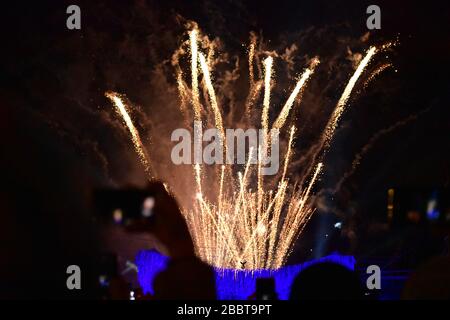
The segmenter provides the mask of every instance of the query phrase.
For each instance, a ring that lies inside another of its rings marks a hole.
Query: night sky
[[[382,12],[382,30],[372,31],[368,43],[378,44],[399,38],[399,44],[388,55],[394,67],[379,76],[365,93],[353,100],[326,160],[329,166],[324,175],[325,187],[334,184],[349,167],[355,154],[379,131],[408,118],[407,123],[380,137],[367,153],[356,171],[344,184],[340,192],[325,204],[344,215],[353,216],[360,230],[371,221],[384,220],[385,194],[388,187],[426,188],[431,187],[448,187],[450,180],[450,147],[449,140],[450,118],[450,7],[445,2],[425,1],[415,4],[409,1],[242,1],[16,1],[2,4],[2,49],[0,55],[1,106],[0,110],[2,146],[1,155],[2,176],[0,242],[2,255],[0,296],[64,297],[65,267],[72,262],[89,266],[96,253],[96,234],[89,205],[92,190],[102,186],[144,185],[145,181],[140,165],[121,125],[104,96],[106,90],[125,92],[130,100],[140,105],[151,105],[150,113],[156,113],[165,107],[155,103],[160,95],[152,71],[178,47],[184,28],[183,21],[194,20],[209,36],[219,36],[231,51],[241,50],[251,31],[260,32],[273,49],[282,48],[302,31],[309,30],[302,51],[326,57],[334,45],[344,55],[347,39],[358,39],[367,32],[365,10],[369,4],[379,4]],[[78,3],[82,13],[82,30],[66,30],[66,6]],[[304,113],[312,128],[321,127],[332,109],[325,104],[325,108]],[[322,101],[337,101],[343,88],[338,86],[327,91]],[[367,45],[351,48],[362,53]],[[315,101],[312,93],[304,99]]]

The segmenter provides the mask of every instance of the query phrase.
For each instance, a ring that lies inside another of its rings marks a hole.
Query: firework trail
[[[215,125],[219,130],[221,134],[221,141],[223,146],[225,139],[225,131],[223,126],[222,117],[219,109],[215,92],[211,81],[209,68],[204,55],[200,53],[199,55],[200,59],[200,62],[207,89],[211,102],[211,107],[213,111],[215,120]]]
[[[192,84],[192,102],[194,110],[195,120],[201,121],[201,109],[199,100],[198,79],[198,51],[197,36],[198,30],[194,28],[189,34],[190,38],[191,50],[191,62]]]
[[[357,81],[370,61],[377,51],[376,47],[372,46],[367,52],[365,56],[359,64],[356,70],[353,75],[350,79],[345,88],[339,100],[328,124],[325,130],[325,145],[328,145],[336,129],[338,122],[342,115],[345,110],[346,104]]]
[[[371,46],[364,57],[359,64],[346,86],[326,126],[323,134],[319,143],[312,148],[304,157],[307,159],[313,159],[309,162],[314,164],[319,156],[324,154],[328,150],[332,138],[335,132],[340,119],[345,110],[349,98],[357,81],[371,60],[378,50],[375,46]],[[313,166],[310,166],[299,183],[303,184],[311,172]]]
[[[249,55],[248,59],[249,69],[249,75],[250,85],[253,86],[254,82],[254,74],[253,63],[255,51],[256,42],[256,38],[252,36],[251,41],[249,48]]]
[[[281,129],[285,123],[291,109],[294,103],[297,96],[304,85],[313,72],[313,69],[306,69],[297,83],[294,89],[288,99],[286,103],[283,107],[280,113],[280,114],[274,123],[273,128]]]
[[[364,88],[368,88],[367,87],[370,83],[372,81],[381,73],[392,66],[392,64],[390,63],[385,63],[380,66],[375,70],[374,70],[364,83],[363,86]]]
[[[328,147],[354,87],[359,78],[378,50],[371,46],[347,84],[321,137],[318,148],[311,158],[311,164],[305,175],[299,180],[291,180],[289,170],[294,153],[293,148],[296,130],[294,126],[290,127],[281,173],[273,177],[263,179],[262,168],[262,160],[270,152],[268,141],[276,139],[269,132],[269,112],[274,73],[273,64],[276,53],[272,53],[263,60],[264,74],[260,71],[260,55],[268,55],[257,50],[257,39],[252,35],[248,51],[249,75],[250,87],[245,101],[244,124],[251,127],[250,114],[255,111],[259,113],[263,134],[262,144],[256,149],[250,148],[245,167],[227,165],[215,166],[215,170],[209,170],[200,162],[195,162],[192,169],[194,174],[176,178],[192,179],[192,196],[190,200],[180,204],[193,238],[197,254],[203,260],[217,267],[247,269],[251,270],[264,268],[271,269],[278,269],[285,263],[294,242],[301,233],[314,212],[313,201],[314,188],[319,179],[324,166],[321,161],[316,161],[316,157]],[[189,55],[191,83],[190,88],[183,78],[185,74],[180,61],[186,50],[179,49],[172,63],[176,71],[176,82],[181,102],[180,109],[187,116],[188,105],[192,104],[193,120],[200,124],[200,128],[194,124],[194,131],[202,128],[202,125],[215,127],[220,133],[223,146],[226,146],[224,124],[218,98],[211,76],[211,71],[215,63],[213,55],[213,46],[206,37],[202,38],[200,30],[195,26],[189,33]],[[313,73],[318,61],[315,57],[312,64],[302,73],[272,126],[276,130],[283,129],[295,104],[299,104],[301,95]],[[148,157],[137,132],[127,112],[126,107],[119,95],[114,93],[106,93],[107,97],[113,102],[128,128],[135,148],[147,171],[150,171]],[[203,76],[202,87],[204,95],[200,97],[198,75],[199,67]],[[256,108],[263,86],[262,111]],[[255,164],[251,163],[252,154],[256,154],[259,161]],[[254,75],[254,64],[258,69],[258,78]],[[212,120],[208,112],[201,113],[210,108],[212,112]],[[203,53],[201,48],[209,48],[207,55]],[[196,135],[201,143],[202,139],[201,135]],[[198,48],[198,43],[202,43],[202,47]],[[263,79],[259,78],[263,74]]]
[[[267,136],[268,132],[269,124],[269,110],[270,102],[271,82],[272,72],[273,58],[269,56],[264,61],[264,68],[265,72],[264,79],[264,94],[263,107],[261,124],[264,131],[264,135]]]
[[[134,125],[119,94],[112,92],[108,92],[104,95],[113,102],[117,109],[117,111],[124,121],[131,135],[131,138],[135,149],[143,165],[146,172],[150,178],[153,178],[152,173],[151,167],[148,155],[145,148],[142,143],[138,131]]]
[[[177,77],[177,88],[179,93],[180,101],[180,109],[183,114],[187,112],[187,100],[188,94],[186,89],[184,85],[183,79],[183,75],[181,71],[179,71]]]

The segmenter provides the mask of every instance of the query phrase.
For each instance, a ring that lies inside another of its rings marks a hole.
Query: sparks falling
[[[261,175],[261,163],[251,165],[250,158],[255,154],[259,156],[266,150],[249,148],[246,164],[242,167],[230,164],[220,165],[211,170],[208,165],[198,163],[193,166],[192,174],[179,179],[192,179],[191,202],[180,204],[193,238],[197,255],[205,261],[216,267],[242,269],[278,269],[284,265],[295,241],[305,227],[315,210],[313,201],[314,189],[321,175],[324,166],[321,155],[315,154],[308,175],[300,179],[303,183],[290,178],[289,169],[294,152],[293,147],[295,140],[296,127],[290,126],[287,145],[284,155],[280,174],[269,178]],[[221,143],[226,146],[223,113],[211,75],[213,71],[213,51],[209,45],[199,46],[201,32],[196,27],[189,31],[189,50],[179,51],[189,54],[190,73],[177,64],[177,85],[181,102],[180,109],[185,117],[185,123],[192,123],[193,120],[202,121],[202,125],[214,127],[221,133]],[[250,126],[250,113],[258,112],[261,126],[264,132],[263,148],[268,145],[268,131],[272,128],[283,130],[295,106],[300,104],[301,93],[306,89],[309,80],[314,73],[319,62],[316,58],[311,65],[303,71],[281,110],[270,126],[271,88],[274,84],[274,56],[266,56],[262,65],[264,72],[254,72],[254,63],[261,70],[255,58],[258,54],[256,47],[256,38],[252,37],[248,52],[250,86],[245,105],[244,117]],[[320,150],[325,151],[332,138],[354,88],[358,80],[378,50],[376,47],[370,47],[347,84],[322,135]],[[114,93],[107,93],[106,96],[111,99],[129,130],[133,144],[146,170],[150,172],[149,158],[120,96]],[[264,88],[262,106],[258,105],[260,92]],[[200,86],[204,86],[204,100],[199,92]],[[189,104],[193,112],[188,112]],[[203,81],[198,81],[201,74]],[[201,52],[209,48],[209,52]]]
[[[133,145],[139,157],[139,158],[143,165],[146,172],[149,176],[149,178],[152,178],[152,172],[150,163],[148,155],[139,135],[138,131],[134,125],[132,120],[128,113],[125,105],[122,99],[119,94],[112,92],[108,92],[104,95],[111,100],[116,107],[118,113],[122,118],[130,133]]]

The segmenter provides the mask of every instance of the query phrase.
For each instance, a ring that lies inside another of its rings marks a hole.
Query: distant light
[[[411,210],[407,212],[407,219],[412,222],[415,223],[416,223],[420,222],[421,218],[421,213],[416,210]]]
[[[437,209],[437,200],[434,198],[433,198],[428,201],[427,210],[427,216],[429,220],[435,220],[439,219],[440,213]]]
[[[438,210],[434,210],[432,211],[427,213],[427,216],[429,220],[438,220],[440,216],[440,212]]]
[[[123,213],[121,209],[115,209],[113,212],[113,219],[115,223],[120,224],[122,222],[123,218]]]
[[[389,190],[388,188],[387,203],[387,217],[389,222],[392,221],[393,216],[394,212],[394,203],[395,189],[391,188]]]
[[[134,291],[130,291],[130,300],[135,300],[135,295]]]
[[[342,225],[342,222],[338,222],[334,224],[334,227],[338,229],[341,229]]]
[[[100,275],[99,278],[99,283],[101,287],[107,287],[109,284],[108,277],[105,275]]]
[[[147,218],[151,216],[152,214],[152,210],[154,207],[155,203],[155,199],[152,197],[146,197],[144,201],[142,207],[142,216]]]

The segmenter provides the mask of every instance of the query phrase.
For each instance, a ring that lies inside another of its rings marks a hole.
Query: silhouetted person
[[[340,265],[331,263],[319,263],[306,268],[300,272],[295,278],[291,287],[290,300],[338,300],[363,299],[363,292],[360,281],[357,274]]]
[[[150,232],[157,240],[157,250],[170,257],[170,259],[166,269],[158,274],[153,282],[154,294],[155,299],[216,299],[215,280],[215,276],[213,268],[196,257],[193,242],[185,220],[176,201],[166,190],[163,184],[159,182],[154,182],[149,187],[155,195],[154,215],[151,220],[142,220],[138,229],[135,224],[135,230]]]

